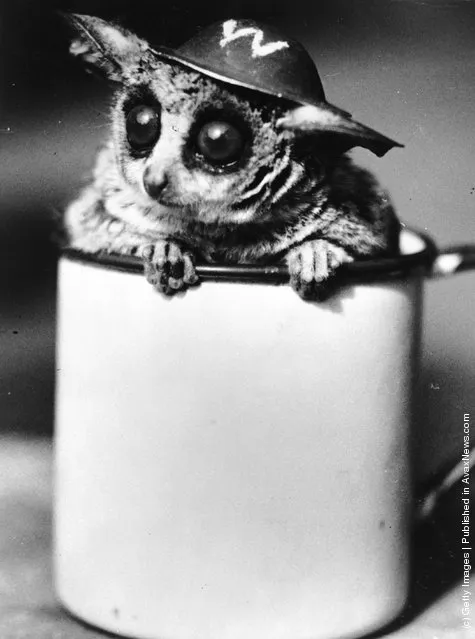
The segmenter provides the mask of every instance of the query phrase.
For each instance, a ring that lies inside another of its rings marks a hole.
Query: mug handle
[[[470,449],[468,461],[463,460],[459,461],[447,471],[445,471],[427,484],[423,486],[417,492],[417,486],[415,499],[416,503],[415,522],[417,524],[422,523],[429,518],[435,509],[438,503],[440,498],[464,477],[468,465],[469,473],[475,465],[475,446]]]
[[[475,245],[466,244],[450,246],[435,253],[434,259],[428,270],[428,276],[433,279],[438,279],[475,268]],[[452,468],[441,477],[437,478],[432,486],[423,488],[420,495],[417,499],[416,514],[416,521],[421,522],[428,518],[435,508],[440,498],[446,492],[458,481],[464,476],[464,462],[457,462]],[[475,447],[470,450],[469,463],[469,469],[475,466]]]
[[[468,270],[475,269],[475,245],[468,244],[451,246],[437,251],[428,272],[430,278],[438,279]]]
[[[427,273],[431,279],[438,279],[475,268],[475,245],[466,244],[451,246],[436,252]],[[461,461],[455,464],[450,470],[439,477],[428,487],[423,487],[416,499],[416,523],[420,523],[427,519],[433,512],[439,500],[454,484],[462,479],[466,465]],[[469,463],[470,471],[475,465],[475,446],[470,450]]]

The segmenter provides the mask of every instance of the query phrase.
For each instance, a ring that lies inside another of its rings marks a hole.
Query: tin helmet
[[[175,50],[163,46],[149,50],[157,57],[180,64],[217,80],[296,103],[296,108],[280,121],[281,127],[308,132],[331,132],[349,139],[348,147],[362,146],[381,156],[393,147],[401,145],[372,129],[353,120],[351,114],[327,102],[317,69],[311,57],[300,43],[285,37],[273,28],[250,20],[237,20],[231,19],[208,26]]]

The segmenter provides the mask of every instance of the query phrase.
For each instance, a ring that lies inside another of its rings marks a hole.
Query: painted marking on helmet
[[[276,41],[263,44],[264,35],[262,30],[251,27],[236,29],[237,25],[237,20],[229,20],[223,23],[223,37],[220,41],[220,46],[223,47],[235,40],[243,37],[254,36],[251,45],[252,57],[263,57],[271,54],[279,50],[289,47],[289,43],[285,41]]]

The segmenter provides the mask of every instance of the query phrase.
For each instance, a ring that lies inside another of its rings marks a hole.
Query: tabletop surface
[[[52,448],[50,439],[27,439],[15,437],[0,437],[0,568],[0,639],[98,639],[112,635],[87,627],[68,615],[56,601],[52,583],[51,557],[52,475]],[[464,629],[462,610],[462,560],[460,552],[460,490],[458,485],[444,497],[429,520],[419,527],[414,534],[414,564],[411,595],[408,608],[395,625],[376,636],[394,639],[464,639],[475,636],[475,592],[472,605],[472,628]]]

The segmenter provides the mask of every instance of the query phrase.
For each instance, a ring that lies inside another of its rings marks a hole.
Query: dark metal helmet
[[[327,102],[317,69],[311,57],[301,44],[284,36],[274,29],[250,20],[237,20],[231,19],[208,26],[175,50],[159,47],[151,50],[157,57],[176,62],[220,81],[292,101],[300,105],[312,105],[318,107],[320,115],[328,114],[334,125],[326,128],[334,132],[349,135],[351,129],[359,141],[353,146],[364,146],[381,156],[390,148],[401,145],[371,129],[352,120],[351,114]]]
[[[248,20],[228,20],[221,23],[216,23],[202,30],[175,51],[163,48],[156,49],[157,54],[165,56],[219,80],[304,104],[319,104],[325,100],[323,88],[314,62],[301,44],[283,37],[273,28]]]

